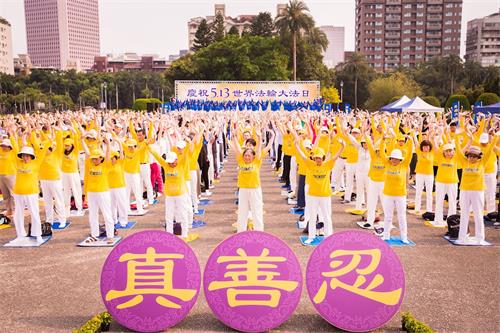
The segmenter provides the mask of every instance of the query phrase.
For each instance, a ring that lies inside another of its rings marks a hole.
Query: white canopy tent
[[[399,99],[391,103],[380,108],[381,111],[389,111],[389,112],[393,111],[394,108],[399,108],[400,106],[405,104],[410,101],[410,98],[409,98],[405,95]]]
[[[406,112],[425,113],[429,113],[444,112],[443,108],[433,106],[427,103],[417,96],[411,100],[404,104],[394,108],[391,108],[393,112]]]

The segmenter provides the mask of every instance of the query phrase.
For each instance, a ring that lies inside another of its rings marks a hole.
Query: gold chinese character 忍
[[[180,305],[162,296],[170,296],[181,300],[185,302],[191,300],[196,294],[197,290],[187,289],[174,289],[172,284],[174,263],[172,259],[181,259],[185,256],[181,254],[157,254],[153,247],[148,247],[146,254],[141,254],[125,253],[119,257],[119,262],[127,262],[127,281],[125,291],[109,290],[106,295],[106,301],[129,296],[134,296],[133,298],[117,306],[118,310],[132,307],[139,304],[143,301],[143,296],[152,294],[161,295],[156,297],[156,303],[167,308],[180,309]]]
[[[234,263],[226,265],[227,271],[224,275],[225,278],[232,278],[228,281],[214,281],[209,284],[208,289],[210,291],[222,289],[227,289],[227,300],[230,307],[250,305],[268,306],[274,308],[278,306],[281,296],[280,289],[289,292],[295,290],[298,285],[298,281],[278,280],[273,279],[281,274],[272,270],[279,266],[271,263],[285,262],[286,258],[278,256],[269,256],[269,250],[265,247],[259,256],[248,256],[244,249],[238,248],[236,251],[239,256],[222,256],[217,259],[217,263],[238,262],[244,263]],[[274,289],[275,290],[263,289],[249,289],[245,287],[265,287]],[[253,299],[249,295],[260,296]],[[242,300],[246,295],[248,298]],[[262,296],[268,297],[265,300]]]
[[[330,283],[330,287],[333,291],[337,288],[341,288],[363,297],[388,305],[394,305],[398,303],[402,292],[401,288],[391,291],[376,291],[372,290],[384,283],[384,277],[380,274],[376,274],[371,282],[367,285],[363,287],[367,281],[366,276],[374,272],[380,263],[381,253],[379,249],[370,249],[366,250],[339,250],[333,251],[330,255],[331,259],[350,256],[350,261],[341,259],[330,261],[330,267],[334,270],[327,272],[323,272],[322,277],[331,278]],[[323,302],[326,296],[327,288],[327,282],[324,280],[313,300],[317,304]],[[339,278],[355,270],[358,275],[355,281],[352,285],[339,280]],[[370,256],[370,262],[365,268],[358,268],[360,264],[363,255]]]

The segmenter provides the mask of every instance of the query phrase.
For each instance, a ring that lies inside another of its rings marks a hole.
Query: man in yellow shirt
[[[497,166],[498,166],[496,154],[490,154],[487,160],[484,161],[485,165],[484,175],[485,185],[485,209],[486,213],[491,213],[496,211],[496,204],[495,200],[496,198],[497,176]],[[484,155],[489,148],[491,144],[489,145],[490,137],[487,133],[481,133],[479,140],[480,148]]]
[[[378,201],[382,204],[384,181],[385,163],[380,154],[380,141],[384,140],[383,136],[379,137],[379,141],[374,145],[369,137],[365,133],[365,139],[370,156],[370,168],[368,175],[367,206],[367,218],[366,223],[362,224],[363,228],[372,229],[375,227],[375,223],[376,209]]]
[[[6,210],[5,214],[8,216],[12,216],[14,208],[14,201],[12,195],[16,172],[16,168],[15,168],[18,150],[17,140],[15,136],[11,135],[9,139],[4,139],[0,144],[0,190],[2,194],[5,205]]]
[[[111,161],[108,173],[108,178],[110,197],[111,213],[114,225],[119,224],[124,228],[128,223],[128,211],[130,208],[127,204],[128,202],[126,194],[127,194],[125,182],[123,148],[118,151],[115,150],[111,151]]]
[[[75,205],[77,209],[75,216],[83,216],[84,214],[82,202],[82,189],[79,171],[78,161],[79,155],[78,149],[76,147],[74,138],[67,138],[63,140],[64,150],[62,160],[62,179],[65,210],[65,214],[68,218],[70,215],[70,203],[72,194],[75,201]]]
[[[147,150],[146,133],[145,129],[142,128],[136,131],[132,121],[130,121],[129,128],[131,134],[133,139],[137,142],[137,149],[139,154],[140,164],[140,185],[141,199],[142,197],[142,190],[145,186],[147,194],[148,202],[151,206],[154,202],[154,194],[151,179],[151,171],[149,163],[149,155]],[[147,139],[153,138],[154,134],[154,125],[150,121]]]
[[[130,195],[132,191],[136,201],[137,215],[143,215],[147,212],[144,209],[143,199],[143,195],[141,189],[140,164],[141,151],[137,147],[137,141],[133,139],[130,139],[125,142],[124,155],[124,169],[125,173],[126,185],[127,198],[129,202],[129,208],[130,210]],[[142,149],[147,149],[147,145],[140,148]],[[132,212],[129,210],[129,214]]]

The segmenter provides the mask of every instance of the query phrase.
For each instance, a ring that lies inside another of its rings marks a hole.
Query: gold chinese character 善
[[[134,296],[133,298],[117,306],[118,309],[126,309],[140,304],[143,300],[145,295],[162,295],[156,297],[156,303],[166,308],[181,309],[180,305],[163,296],[168,296],[173,297],[185,302],[191,300],[196,294],[197,290],[187,289],[173,289],[173,279],[174,259],[183,259],[185,255],[172,253],[157,253],[153,247],[148,247],[146,254],[141,254],[125,253],[119,257],[119,262],[127,262],[127,281],[125,289],[120,291],[114,290],[109,290],[106,295],[106,301],[124,297]]]
[[[222,289],[227,289],[226,295],[228,303],[230,307],[245,306],[249,305],[266,306],[274,308],[278,306],[281,296],[280,289],[289,292],[295,290],[298,285],[298,281],[278,280],[274,279],[280,275],[280,273],[272,270],[278,267],[275,263],[285,262],[286,258],[278,256],[269,256],[269,249],[264,248],[259,256],[248,256],[244,249],[238,248],[236,251],[238,256],[222,256],[217,259],[217,263],[231,263],[227,265],[227,271],[224,275],[225,278],[232,278],[228,281],[214,281],[209,284],[208,289],[210,291]],[[262,287],[271,289],[250,289],[247,287]],[[244,262],[242,263],[232,263],[230,262]],[[267,297],[264,300],[262,296]]]
[[[372,290],[384,283],[384,277],[377,273],[370,282],[366,285],[367,280],[366,276],[374,272],[379,266],[381,257],[381,253],[379,249],[369,249],[365,250],[335,250],[330,255],[330,259],[338,259],[330,262],[330,267],[334,270],[321,273],[326,278],[331,278],[329,287],[333,290],[340,288],[369,299],[388,305],[394,305],[399,302],[402,292],[401,288],[391,291],[376,291]],[[323,302],[326,296],[328,285],[326,281],[323,281],[318,291],[313,300],[317,304]],[[342,282],[339,278],[355,270],[358,275],[353,284]],[[365,268],[359,268],[361,262],[362,256],[370,256],[370,262]]]

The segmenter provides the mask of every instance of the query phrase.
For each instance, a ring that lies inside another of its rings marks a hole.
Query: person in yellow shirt
[[[437,226],[446,227],[447,225],[444,219],[444,200],[446,194],[448,198],[448,209],[447,216],[456,214],[457,206],[458,176],[457,170],[458,164],[458,160],[455,151],[455,144],[451,143],[447,143],[436,153],[434,158],[438,168],[435,180],[435,189],[436,194],[435,199],[435,216],[432,225]],[[434,146],[437,147],[437,141],[435,141]],[[460,145],[457,138],[455,142]]]
[[[346,172],[346,187],[345,191],[344,200],[340,203],[350,203],[351,201],[352,194],[354,190],[354,181],[358,159],[358,151],[357,147],[347,136],[342,134],[347,132],[341,123],[339,118],[337,118],[337,128],[339,131],[339,133],[346,144],[345,150],[346,158],[346,162],[345,166]],[[352,129],[350,134],[357,140],[361,137],[361,133],[360,129],[356,127]]]
[[[14,183],[15,182],[16,168],[15,168],[18,150],[18,146],[17,139],[12,131],[10,138],[2,140],[0,144],[0,190],[2,194],[6,210],[5,215],[12,217],[14,206],[14,201],[12,196]]]
[[[496,204],[495,200],[496,198],[497,176],[497,166],[498,166],[496,154],[490,154],[488,159],[485,162],[484,178],[485,180],[485,209],[486,213],[490,213],[495,212],[496,208]],[[488,149],[491,144],[489,144],[490,136],[486,133],[481,133],[479,140],[479,145],[484,155]]]
[[[24,210],[26,207],[29,211],[31,219],[31,236],[35,236],[38,243],[43,243],[42,235],[38,196],[39,194],[39,177],[40,167],[44,157],[50,145],[50,142],[46,142],[41,150],[38,151],[36,155],[33,147],[28,146],[24,146],[18,154],[18,158],[16,162],[16,175],[13,193],[15,204],[14,221],[17,237],[13,242],[21,242],[27,235],[24,225]]]
[[[404,156],[400,149],[393,149],[388,157],[385,150],[385,143],[383,140],[380,147],[380,153],[385,165],[383,196],[382,202],[384,214],[384,223],[383,240],[390,240],[390,235],[394,211],[396,209],[399,226],[401,241],[407,244],[409,243],[407,233],[406,203],[407,199],[407,174],[413,151],[413,145],[410,145]],[[413,141],[410,135],[409,139]]]
[[[415,171],[416,175],[415,182],[416,189],[415,194],[415,213],[420,216],[421,210],[422,193],[425,185],[426,193],[426,212],[433,212],[433,198],[432,194],[433,190],[434,175],[433,171],[434,159],[434,152],[432,144],[429,140],[422,140],[416,149],[417,161]]]
[[[469,221],[469,214],[471,210],[474,216],[475,232],[475,236],[480,245],[485,244],[485,237],[483,215],[485,180],[485,173],[486,165],[498,141],[498,135],[495,135],[493,142],[485,149],[484,156],[480,147],[476,146],[471,146],[472,140],[472,135],[464,150],[457,149],[459,157],[463,163],[462,179],[460,188],[461,192],[460,199],[460,226],[457,244],[466,244]]]
[[[127,205],[128,201],[126,195],[127,194],[126,190],[124,168],[124,160],[123,149],[120,149],[120,151],[112,150],[110,155],[111,159],[108,174],[108,179],[110,196],[111,214],[114,225],[119,224],[124,228],[128,223],[128,209]]]
[[[382,203],[384,182],[385,162],[382,158],[380,152],[380,142],[384,140],[383,136],[379,137],[379,141],[373,144],[370,138],[365,134],[364,140],[365,139],[370,156],[370,168],[368,175],[367,206],[367,219],[365,224],[363,224],[363,228],[372,229],[375,227],[375,220],[377,203],[380,201],[381,205]]]
[[[165,180],[164,195],[165,193],[165,209],[166,231],[173,234],[173,225],[174,219],[181,224],[182,231],[181,238],[188,239],[188,215],[191,210],[188,203],[188,194],[185,177],[185,163],[184,161],[187,155],[179,156],[173,151],[167,152],[165,160],[155,151],[148,146],[148,148],[151,153],[158,162],[164,168]]]
[[[71,200],[71,196],[73,196],[77,210],[74,216],[83,216],[84,214],[82,200],[82,189],[78,163],[79,153],[73,138],[69,137],[64,139],[63,143],[64,147],[64,150],[62,158],[62,177],[65,212],[66,217],[70,217]]]
[[[239,189],[238,194],[238,207],[237,232],[242,232],[247,230],[249,212],[251,212],[254,226],[254,230],[260,231],[264,231],[263,208],[263,203],[262,192],[260,184],[260,169],[262,164],[261,153],[261,144],[262,140],[260,131],[257,131],[257,145],[256,150],[246,148],[243,150],[239,144],[235,136],[232,137],[232,148],[235,152],[238,165],[238,179],[237,184]]]
[[[149,155],[146,146],[147,145],[146,138],[146,130],[143,128],[141,128],[136,131],[134,125],[131,120],[129,124],[129,129],[133,139],[137,142],[137,149],[140,156],[139,158],[140,160],[140,187],[141,199],[142,197],[142,191],[145,186],[146,189],[148,202],[151,206],[154,202],[154,193],[151,180],[151,169],[149,163]],[[154,137],[154,127],[153,122],[150,121],[147,139],[150,139]]]
[[[104,218],[106,233],[107,243],[111,244],[114,240],[114,225],[111,213],[111,199],[109,189],[108,173],[111,165],[110,158],[111,153],[108,139],[104,136],[104,140],[106,147],[106,154],[100,149],[89,150],[84,140],[81,141],[86,157],[90,162],[88,170],[84,180],[87,182],[87,196],[89,216],[90,236],[85,239],[84,243],[90,243],[98,241],[100,232],[99,227],[99,211]]]
[[[129,214],[131,213],[130,208],[130,195],[132,191],[136,201],[137,213],[139,215],[143,215],[145,214],[143,198],[143,194],[141,190],[140,162],[141,152],[138,148],[137,141],[133,139],[128,139],[130,140],[125,141],[124,148],[124,167],[126,183],[126,187],[127,197],[129,206]],[[147,145],[140,148],[142,149],[147,149]]]

